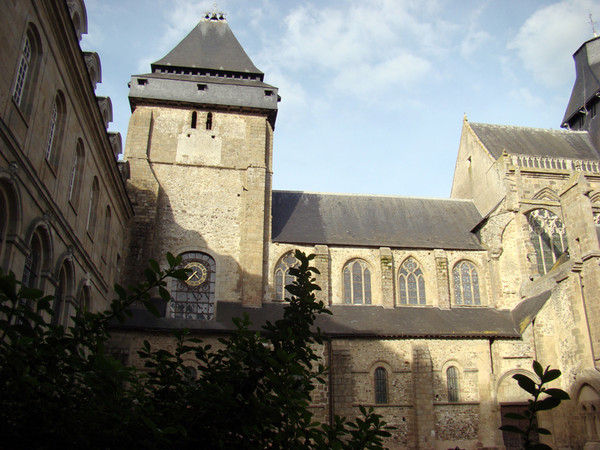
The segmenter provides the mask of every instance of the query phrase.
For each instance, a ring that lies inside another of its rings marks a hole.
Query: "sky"
[[[195,27],[207,11],[224,11],[230,27],[255,65],[265,74],[265,82],[278,87],[281,98],[274,136],[273,188],[279,190],[350,193],[449,198],[463,118],[476,122],[559,129],[575,78],[572,54],[593,35],[590,12],[600,34],[600,0],[585,0],[243,0],[199,1],[185,0],[86,0],[88,31],[81,43],[82,50],[98,52],[102,67],[102,82],[96,89],[97,95],[112,97],[113,121],[108,130],[120,132],[125,142],[130,111],[127,84],[133,74],[150,73],[150,64],[164,56]]]

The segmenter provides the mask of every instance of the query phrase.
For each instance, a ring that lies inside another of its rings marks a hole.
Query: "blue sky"
[[[308,1],[246,0],[221,0],[218,9],[225,12],[230,27],[256,66],[265,73],[265,82],[278,87],[281,98],[275,133],[273,189],[394,195],[444,198],[449,196],[464,113],[468,121],[559,129],[575,77],[572,55],[584,41],[593,37],[589,12],[599,24],[595,27],[600,32],[600,2],[589,0],[544,1],[540,0],[312,0]],[[150,72],[150,63],[161,58],[193,28],[207,10],[214,10],[214,1],[166,0],[87,0],[88,32],[82,42],[82,49],[100,53],[103,79],[96,93],[112,97],[114,121],[109,128],[126,136],[130,111],[127,98],[130,75]]]

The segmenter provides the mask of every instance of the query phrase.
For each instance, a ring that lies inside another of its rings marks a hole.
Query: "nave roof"
[[[472,202],[468,200],[440,199],[367,195],[357,195],[284,191],[272,191],[272,242],[314,245],[318,244],[327,245],[408,248],[480,250],[482,247],[477,236],[470,231],[480,222],[481,216]]]

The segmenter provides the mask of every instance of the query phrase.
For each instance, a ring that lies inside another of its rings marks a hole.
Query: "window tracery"
[[[189,252],[181,255],[182,259],[181,267],[190,270],[187,279],[183,280],[173,280],[171,296],[172,296],[169,306],[169,312],[171,317],[179,319],[202,320],[211,320],[214,318],[215,296],[215,288],[216,268],[215,261],[210,255],[200,252]]]
[[[455,299],[455,303],[459,305],[481,305],[479,279],[477,270],[474,264],[468,261],[461,261],[453,268],[453,276]]]
[[[567,234],[563,223],[557,215],[546,209],[537,209],[530,212],[527,216],[530,234],[530,238],[535,250],[538,268],[539,273],[543,275],[549,272],[557,260],[567,249]]]
[[[344,267],[343,272],[344,298],[344,304],[371,304],[371,276],[369,267],[364,261],[358,260],[352,260]]]
[[[285,287],[293,282],[295,277],[289,274],[289,269],[298,267],[299,263],[291,250],[282,256],[276,266],[275,271],[275,300],[280,301],[284,301],[287,294]]]
[[[400,304],[421,305],[426,304],[426,298],[424,277],[421,269],[414,258],[410,257],[402,264],[399,272],[398,281],[400,296]]]

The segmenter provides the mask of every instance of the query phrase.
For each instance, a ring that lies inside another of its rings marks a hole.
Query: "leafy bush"
[[[534,397],[528,401],[527,409],[523,414],[515,413],[508,413],[503,416],[507,418],[526,421],[527,425],[523,428],[513,425],[503,425],[500,430],[512,433],[516,433],[522,435],[523,448],[535,450],[542,449],[552,449],[548,445],[540,443],[536,444],[532,443],[532,432],[544,435],[551,435],[550,431],[544,428],[538,426],[537,415],[539,411],[549,410],[558,407],[562,400],[569,400],[570,398],[567,392],[557,388],[546,388],[547,383],[559,378],[561,374],[560,370],[552,369],[548,366],[544,370],[538,361],[533,361],[533,367],[534,371],[539,378],[539,382],[523,374],[516,374],[512,376],[518,383],[521,388]],[[543,398],[539,398],[543,393]]]
[[[13,273],[0,276],[0,426],[5,448],[103,448],[201,448],[220,449],[293,448],[379,449],[389,433],[379,415],[360,407],[363,417],[351,422],[336,416],[329,425],[315,422],[308,408],[315,385],[323,382],[327,371],[320,361],[317,350],[324,340],[320,330],[312,331],[317,314],[331,314],[323,303],[315,300],[314,268],[308,265],[313,257],[296,252],[300,267],[289,270],[296,280],[287,288],[291,295],[280,320],[265,325],[261,333],[250,331],[248,317],[235,319],[236,329],[216,350],[189,336],[186,330],[176,332],[176,350],[152,349],[147,340],[139,351],[146,370],[140,371],[122,364],[105,352],[113,320],[125,321],[131,314],[131,306],[140,302],[156,314],[150,293],[157,289],[165,302],[171,298],[166,288],[167,277],[185,279],[186,271],[178,268],[181,260],[167,254],[168,268],[163,272],[154,260],[145,272],[146,282],[128,289],[115,286],[117,296],[107,311],[98,313],[79,310],[68,329],[52,323],[52,297],[19,285]],[[191,356],[197,363],[197,379],[183,361]]]

